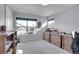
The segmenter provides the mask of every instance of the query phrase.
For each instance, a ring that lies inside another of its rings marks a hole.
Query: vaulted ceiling
[[[42,16],[49,16],[56,13],[60,12],[69,8],[75,5],[73,4],[49,4],[45,6],[41,4],[8,4],[9,7],[15,12],[28,14]]]

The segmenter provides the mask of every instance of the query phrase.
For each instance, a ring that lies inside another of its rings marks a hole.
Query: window
[[[53,19],[49,20],[48,21],[48,28],[52,28],[53,27],[53,23],[55,23],[55,20]]]
[[[17,22],[17,34],[26,34],[27,32],[26,28],[27,30],[27,21],[25,20],[17,20],[16,24]]]
[[[37,22],[36,19],[30,19],[24,18],[16,17],[17,30],[17,33],[18,35],[23,34],[31,34],[35,33],[36,29]]]
[[[30,34],[35,33],[36,29],[36,21],[28,21],[28,33]]]
[[[55,23],[55,20],[52,20],[48,21],[48,23],[49,25]]]

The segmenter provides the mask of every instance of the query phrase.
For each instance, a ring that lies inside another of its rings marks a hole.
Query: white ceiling
[[[40,4],[8,4],[9,7],[15,12],[24,13],[33,15],[44,16],[49,16],[56,13],[60,12],[67,9],[68,8],[75,5],[71,4],[50,4],[45,6]]]

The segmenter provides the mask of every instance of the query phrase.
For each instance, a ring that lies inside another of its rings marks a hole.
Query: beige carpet
[[[24,42],[18,44],[17,47],[17,54],[68,54],[70,53],[60,48],[55,46],[50,43],[46,42],[48,41],[42,40],[36,40],[34,41],[26,42],[22,43]]]

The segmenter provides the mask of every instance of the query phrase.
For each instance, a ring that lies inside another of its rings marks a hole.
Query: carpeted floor
[[[17,47],[17,54],[70,54],[70,53],[60,48],[55,46],[56,45],[51,45],[53,44],[46,42],[48,41],[42,40],[35,40],[33,41],[26,42],[22,43],[24,42],[18,44]]]

